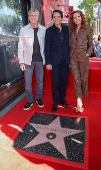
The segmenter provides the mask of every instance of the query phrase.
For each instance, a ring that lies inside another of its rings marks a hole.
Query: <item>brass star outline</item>
[[[39,134],[27,144],[24,148],[26,148],[41,144],[45,143],[46,142],[50,142],[67,160],[67,155],[65,146],[64,137],[71,136],[71,135],[83,132],[82,130],[78,130],[65,128],[62,128],[61,125],[60,121],[59,116],[48,125],[37,124],[33,123],[28,123],[32,126],[39,132]],[[54,133],[56,134],[56,138],[54,139],[49,139],[45,136],[49,133]]]

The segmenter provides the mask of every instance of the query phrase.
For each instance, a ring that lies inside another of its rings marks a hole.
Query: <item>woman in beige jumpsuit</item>
[[[75,97],[77,100],[76,114],[77,113],[79,113],[82,109],[82,97],[87,97],[88,95],[88,81],[89,63],[89,57],[92,52],[93,48],[93,34],[92,29],[89,25],[88,27],[87,24],[84,14],[81,12],[83,11],[76,10],[78,11],[74,11],[70,14],[69,23],[70,43],[70,59],[71,69],[73,76],[73,83],[74,87]]]

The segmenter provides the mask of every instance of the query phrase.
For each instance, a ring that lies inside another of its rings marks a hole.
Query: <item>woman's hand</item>
[[[89,54],[86,54],[87,57],[89,57]]]

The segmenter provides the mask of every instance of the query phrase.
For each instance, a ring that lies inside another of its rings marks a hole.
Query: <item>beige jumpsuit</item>
[[[88,81],[89,63],[89,57],[86,56],[86,54],[91,54],[93,50],[93,34],[92,29],[89,25],[85,30],[80,29],[78,33],[77,34],[75,29],[71,34],[70,39],[70,61],[71,69],[73,76],[73,81],[75,96],[76,100],[79,96],[80,98],[84,97],[87,97],[88,95]]]

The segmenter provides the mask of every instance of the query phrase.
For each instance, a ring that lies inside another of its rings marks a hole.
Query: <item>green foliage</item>
[[[9,15],[5,14],[0,14],[0,27],[2,27],[2,29],[9,33],[19,35],[19,33],[21,26],[21,22],[22,24],[21,19],[21,14],[20,1],[18,0],[14,1],[16,0],[0,0],[0,7],[1,11],[4,7],[8,7],[6,8],[12,10],[12,16],[8,14]]]
[[[21,18],[16,18],[16,16],[6,15],[0,15],[0,27],[2,27],[2,29],[9,33],[14,34],[12,35],[16,34],[14,35],[19,35],[19,32],[21,28]]]
[[[79,4],[78,8],[85,11],[85,15],[89,25],[90,25],[90,24],[93,19],[93,5],[96,4],[97,1],[95,0],[81,0],[83,1]]]
[[[18,0],[14,1],[16,0],[0,0],[0,8],[4,7],[2,6],[7,6],[8,8],[13,9],[17,12],[18,11],[20,11],[20,1]]]

